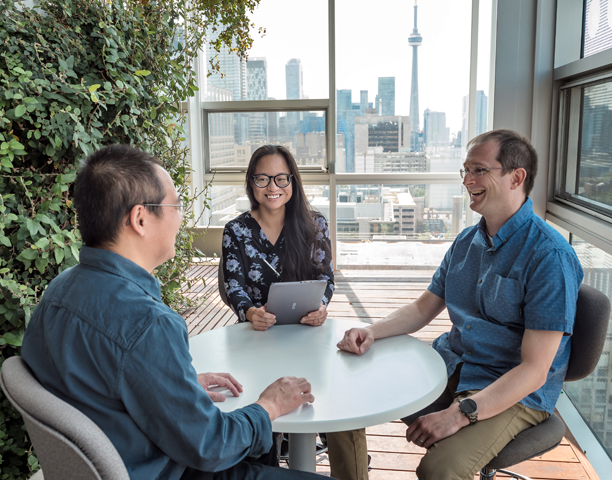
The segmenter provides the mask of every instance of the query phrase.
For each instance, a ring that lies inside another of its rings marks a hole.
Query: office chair
[[[103,431],[91,420],[78,410],[49,392],[37,381],[22,358],[15,356],[8,359],[3,363],[0,378],[1,387],[9,400],[23,416],[29,436],[44,474],[40,471],[32,478],[40,480],[129,480],[129,476],[122,460],[115,448]]]
[[[571,349],[567,373],[565,378],[566,382],[579,380],[591,374],[597,365],[603,349],[610,316],[610,302],[606,295],[593,287],[583,284],[580,289],[577,302],[576,319],[571,341]],[[554,412],[547,420],[520,433],[486,466],[480,471],[480,480],[493,479],[497,472],[509,475],[513,478],[527,480],[531,480],[527,477],[504,469],[541,455],[557,447],[565,436],[565,424]]]
[[[225,304],[229,307],[229,303],[226,291],[224,282],[223,261],[223,256],[219,257],[218,276],[218,288],[220,297],[224,304]]]
[[[571,348],[568,368],[565,379],[566,382],[579,380],[589,375],[595,368],[603,350],[610,314],[610,302],[606,295],[591,286],[584,284],[580,287],[577,303],[576,318],[571,341]],[[525,480],[531,480],[530,478],[508,470],[506,468],[539,456],[557,447],[563,439],[566,429],[565,425],[559,416],[553,413],[547,420],[520,433],[493,459],[480,472],[480,480],[493,480],[498,472],[509,476],[514,479]],[[435,409],[425,409],[420,414],[434,413]],[[413,422],[420,415],[415,415],[410,417]]]

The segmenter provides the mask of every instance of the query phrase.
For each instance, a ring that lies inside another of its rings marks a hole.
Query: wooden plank
[[[222,301],[218,294],[213,297],[214,298],[209,298],[204,307],[197,312],[196,319],[192,324],[193,326],[191,332],[192,335],[196,335],[202,332],[207,322],[207,318],[210,319],[210,315],[224,308],[228,308]]]
[[[586,452],[581,448],[574,436],[571,432],[566,425],[566,432],[564,440],[567,440],[575,456],[585,469],[586,475],[589,480],[599,480],[599,477],[585,455]],[[555,411],[558,415],[558,411]]]
[[[544,479],[567,480],[584,480],[587,476],[585,469],[581,463],[536,461],[530,460],[508,468],[508,470],[533,478]]]

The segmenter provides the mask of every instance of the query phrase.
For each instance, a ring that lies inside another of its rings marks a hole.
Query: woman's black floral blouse
[[[279,282],[281,278],[262,260],[264,259],[281,275],[284,238],[283,231],[274,246],[268,239],[256,220],[247,211],[225,225],[223,237],[223,263],[224,283],[231,309],[237,314],[240,323],[246,321],[246,313],[250,307],[258,308],[267,303],[270,284]],[[321,302],[327,306],[334,292],[334,283],[330,235],[326,220],[320,213],[313,212],[316,226],[316,236],[323,248],[315,249],[313,244],[310,254],[321,267],[321,273],[317,279],[327,280],[327,287]]]

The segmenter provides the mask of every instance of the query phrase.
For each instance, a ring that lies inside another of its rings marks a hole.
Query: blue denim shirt
[[[533,212],[531,199],[527,199],[519,211],[505,223],[493,238],[493,247],[489,245],[483,217],[479,225],[463,230],[448,251],[428,288],[431,292],[444,299],[453,325],[451,330],[435,340],[433,346],[444,359],[449,377],[459,363],[463,363],[458,391],[483,389],[521,363],[521,345],[525,329],[553,331],[560,331],[565,333],[551,367],[545,385],[522,400],[527,407],[552,413],[561,390],[568,364],[578,291],[583,278],[583,271],[574,251],[566,240]]]
[[[186,467],[206,471],[219,471],[231,467],[247,456],[258,456],[268,452],[272,445],[271,423],[267,412],[257,404],[229,413],[221,413],[198,382],[189,351],[186,323],[179,315],[162,303],[159,282],[141,267],[119,255],[106,250],[83,247],[79,265],[65,271],[50,283],[27,328],[22,349],[22,356],[44,387],[88,416],[104,431],[121,455],[132,480],[180,479]]]

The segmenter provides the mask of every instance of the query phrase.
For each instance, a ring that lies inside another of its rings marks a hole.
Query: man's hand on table
[[[250,307],[247,312],[246,315],[247,320],[251,322],[255,330],[262,331],[266,330],[276,323],[276,317],[274,314],[266,312],[266,305],[258,308],[254,307]]]
[[[365,353],[375,340],[372,330],[368,328],[353,328],[347,331],[346,330],[344,337],[337,345],[339,349],[350,353],[359,354]]]
[[[434,443],[445,438],[449,437],[465,426],[469,425],[469,419],[460,412],[458,403],[454,403],[447,409],[420,417],[408,427],[406,434],[407,441],[411,442],[420,447],[428,448]]]
[[[305,378],[287,377],[282,377],[273,383],[264,390],[256,403],[263,407],[268,412],[271,421],[294,410],[305,403],[314,401],[314,397],[311,392],[311,385]]]
[[[202,373],[198,375],[198,380],[213,402],[223,402],[227,398],[223,394],[208,390],[212,387],[226,387],[234,396],[238,397],[243,390],[242,386],[239,382],[235,380],[233,376],[228,373]]]
[[[311,312],[306,316],[301,319],[301,324],[307,324],[313,326],[319,326],[323,325],[326,319],[328,314],[326,305],[325,307],[322,302],[318,310]]]

